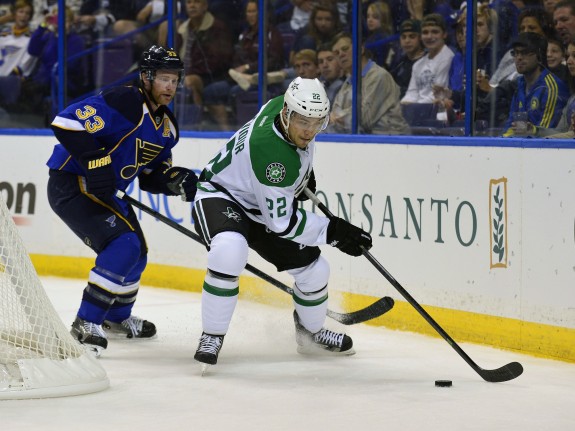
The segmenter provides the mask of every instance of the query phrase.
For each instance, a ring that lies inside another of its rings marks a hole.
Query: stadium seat
[[[13,75],[9,76],[0,77],[0,103],[4,105],[12,105],[17,101],[20,94],[21,84],[21,78],[18,76]]]
[[[429,103],[411,103],[409,104],[402,104],[402,113],[404,118],[411,127],[418,127],[422,126],[427,127],[437,127],[436,120],[437,109],[436,105]]]
[[[181,130],[191,129],[198,130],[203,118],[203,107],[192,103],[188,101],[189,97],[185,89],[179,89],[174,100],[174,112],[179,126]]]
[[[289,67],[289,62],[290,54],[295,38],[295,33],[292,31],[282,31],[281,34],[282,39],[283,43],[283,49],[284,53],[285,65],[287,67]]]

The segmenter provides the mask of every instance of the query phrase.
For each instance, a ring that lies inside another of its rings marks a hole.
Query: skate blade
[[[211,365],[206,363],[201,363],[201,376],[204,377],[207,373]]]
[[[298,345],[297,350],[298,353],[305,356],[320,356],[324,357],[333,356],[349,356],[353,355],[357,352],[352,348],[345,351],[333,351],[319,347],[316,345],[313,344],[305,346]]]
[[[100,357],[102,353],[105,349],[99,346],[88,345],[84,344],[85,347],[88,352],[96,358],[100,358]]]

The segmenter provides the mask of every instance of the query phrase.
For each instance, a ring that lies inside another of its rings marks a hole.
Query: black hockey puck
[[[452,381],[450,380],[436,380],[435,382],[435,386],[438,387],[451,387],[452,385]]]

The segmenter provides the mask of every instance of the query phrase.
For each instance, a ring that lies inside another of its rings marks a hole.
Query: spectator
[[[575,37],[575,0],[562,0],[555,5],[555,9],[553,13],[553,22],[559,37],[566,47]]]
[[[268,84],[274,84],[283,83],[282,92],[287,90],[287,86],[295,77],[299,76],[305,78],[312,76],[317,79],[320,73],[318,63],[316,51],[309,49],[304,49],[294,54],[294,67],[287,68],[277,71],[267,73],[267,80]],[[239,84],[242,89],[246,90],[251,86],[257,85],[259,77],[258,72],[252,75],[240,73],[230,70],[230,76]]]
[[[514,59],[511,54],[510,48],[501,59],[491,77],[487,72],[477,77],[477,84],[479,89],[485,93],[488,93],[501,82],[505,80],[512,80],[517,77],[517,73]],[[536,8],[528,8],[523,10],[519,16],[518,25],[518,32],[532,32],[537,33],[547,38],[553,37],[554,31],[550,18],[542,9]]]
[[[0,31],[4,31],[4,26],[8,25],[14,21],[14,16],[12,8],[14,1],[12,0],[0,0]]]
[[[517,70],[520,75],[517,79],[517,89],[513,97],[510,113],[503,136],[520,136],[535,135],[538,128],[554,128],[557,124],[569,96],[569,92],[565,84],[547,70],[547,42],[545,38],[537,33],[526,32],[520,34],[512,44],[513,54]],[[527,118],[518,122],[516,115],[522,112],[527,114]]]
[[[289,22],[290,29],[295,32],[301,29],[306,26],[309,22],[311,13],[315,2],[312,0],[291,0],[291,3],[293,3],[293,10],[291,18]]]
[[[566,54],[566,50],[561,41],[554,38],[552,39],[548,39],[547,57],[548,69],[558,78],[568,85],[571,80],[569,70],[565,63]]]
[[[241,17],[245,9],[246,0],[208,0],[208,10],[217,19],[225,23],[231,34],[232,40],[237,40],[244,29],[244,21],[237,18]]]
[[[27,50],[30,39],[30,33],[29,24],[33,14],[33,6],[30,0],[16,0],[10,9],[10,13],[14,18],[14,23],[8,27],[6,33],[0,33],[0,106],[6,106],[14,104],[17,100],[20,92],[21,79],[28,77],[32,72],[35,65],[36,59],[29,55]]]
[[[466,8],[456,23],[456,40],[458,49],[452,61],[449,73],[449,87],[434,86],[436,95],[441,100],[448,114],[456,114],[465,110],[465,84],[466,20]],[[476,60],[477,74],[483,76],[491,76],[496,67],[499,57],[493,44],[493,34],[497,26],[497,16],[495,11],[489,8],[486,4],[478,5],[476,27]],[[485,97],[486,93],[478,87],[477,98]]]
[[[123,35],[139,29],[143,26],[144,22],[138,20],[138,15],[145,7],[149,0],[114,0],[109,2],[108,7],[115,18],[115,21],[112,26],[114,36]],[[139,31],[131,37],[133,44],[133,60],[135,63],[135,67],[142,51],[146,49],[152,44],[156,42],[158,38],[158,30],[153,28],[145,31]]]
[[[543,5],[543,9],[552,17],[555,9],[555,7],[558,2],[558,0],[542,0]]]
[[[371,53],[371,57],[379,66],[384,67],[389,70],[397,53],[396,45],[393,39],[393,20],[391,14],[391,10],[388,4],[382,1],[376,1],[368,5],[366,20],[367,36],[364,43],[366,47]]]
[[[330,104],[333,104],[335,96],[341,87],[345,79],[343,71],[336,56],[333,51],[331,44],[324,44],[319,47],[317,54],[319,70],[320,70],[320,80],[324,85]]]
[[[49,98],[52,88],[57,88],[57,76],[53,74],[53,70],[58,60],[58,12],[56,8],[54,13],[46,16],[44,22],[32,33],[27,52],[38,60],[38,66],[28,81],[24,81],[21,98],[28,100],[41,114],[52,109],[46,107],[45,103]],[[78,59],[67,63],[67,95],[72,98],[80,96],[85,90],[87,72],[82,61]],[[65,11],[67,46],[67,56],[71,57],[81,52],[84,48],[84,39],[72,30],[74,19],[74,12],[68,6]],[[51,121],[51,117],[46,119]]]
[[[235,46],[232,68],[228,72],[232,78],[242,74],[258,70],[259,42],[258,35],[258,0],[247,0],[245,8],[245,20],[247,27],[240,36]],[[204,101],[212,117],[222,130],[229,130],[227,104],[233,105],[232,101],[240,90],[239,86],[233,86],[233,82],[227,79],[207,85],[204,92]],[[270,24],[268,28],[267,48],[268,56],[267,62],[268,70],[276,71],[282,69],[284,56],[281,35],[275,27]],[[246,91],[250,88],[249,84],[240,89]],[[283,91],[281,87],[276,89],[278,93]]]
[[[232,63],[233,51],[233,43],[231,34],[223,22],[214,17],[208,10],[208,0],[186,0],[186,9],[188,19],[177,29],[182,41],[182,46],[185,69],[185,87],[191,92],[193,103],[203,107],[203,93],[204,87],[212,83],[226,79],[227,72]]]
[[[560,120],[555,128],[536,128],[536,136],[539,137],[545,136],[551,138],[575,138],[575,93],[568,100],[563,110]],[[569,85],[572,89],[574,84],[575,74],[575,41],[571,41],[567,48],[567,66],[570,74]]]
[[[369,134],[409,134],[409,128],[402,115],[399,100],[400,91],[389,72],[368,58],[364,47],[362,47],[361,66],[362,70],[361,87],[361,102],[360,133]],[[351,133],[352,93],[351,75],[352,71],[352,39],[349,34],[344,33],[337,36],[334,42],[333,49],[346,76],[346,80],[335,97],[328,130],[332,133]]]
[[[425,53],[421,38],[421,30],[420,21],[409,19],[401,23],[400,30],[400,44],[403,54],[399,59],[392,67],[390,71],[395,81],[400,86],[400,98],[403,98],[408,88],[412,73],[412,68],[415,62],[421,58]]]
[[[294,54],[294,68],[285,68],[279,71],[271,72],[267,72],[267,80],[268,84],[275,84],[282,83],[282,91],[286,91],[289,84],[294,78],[298,76],[311,79],[319,77],[320,73],[318,64],[316,51],[309,49],[303,49]],[[236,82],[244,89],[257,85],[259,76],[257,73],[250,75],[238,73],[233,73],[230,70],[230,74]]]
[[[108,32],[111,28],[116,19],[110,11],[102,6],[99,1],[88,0],[84,0],[81,5],[75,17],[75,22],[76,28],[79,33],[88,35],[93,39]]]
[[[317,54],[315,50],[309,49],[303,49],[295,54],[294,59],[294,68],[296,76],[307,79],[312,79],[319,78],[320,74],[320,70],[318,64]]]
[[[140,10],[136,16],[136,21],[141,25],[146,25],[157,21],[167,15],[167,4],[165,0],[151,0]],[[158,27],[148,32],[151,38],[155,39],[157,44],[162,46],[167,44],[168,25],[168,21],[163,21],[158,26]],[[181,4],[179,1],[175,1],[176,13],[178,17],[181,10]],[[175,23],[176,27],[180,25],[181,21],[178,18]]]
[[[293,65],[293,57],[295,53],[305,49],[311,49],[315,51],[323,43],[330,42],[341,29],[341,23],[339,17],[339,13],[336,5],[332,2],[324,0],[316,4],[313,8],[308,24],[297,32],[290,54],[289,62]]]
[[[449,71],[454,54],[445,43],[447,35],[446,25],[444,19],[438,14],[430,14],[425,16],[421,24],[422,34],[422,42],[427,50],[426,54],[413,65],[412,73],[408,89],[405,95],[400,102],[405,104],[412,103],[433,103],[435,99],[432,87],[433,85],[448,86]]]
[[[510,45],[517,35],[519,26],[519,18],[521,11],[525,8],[528,3],[540,2],[542,0],[494,0],[489,2],[489,7],[495,11],[499,19],[497,25],[496,37],[502,51],[506,51],[510,49]]]

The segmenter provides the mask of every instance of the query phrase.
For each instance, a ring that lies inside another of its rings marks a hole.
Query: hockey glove
[[[311,192],[315,194],[316,190],[316,181],[314,171],[312,170],[306,186]],[[302,189],[302,192],[295,198],[299,201],[305,201],[309,199]]]
[[[166,185],[169,190],[176,195],[180,195],[184,201],[189,202],[194,200],[197,190],[196,186],[198,179],[193,171],[179,167],[171,167],[166,171],[166,175],[169,180]]]
[[[101,198],[104,198],[113,195],[115,191],[116,176],[112,164],[112,157],[102,149],[85,153],[80,157],[80,162],[85,170],[86,186],[87,192]]]
[[[372,246],[372,239],[370,234],[357,227],[338,217],[335,217],[330,220],[327,231],[327,243],[337,248],[345,253],[354,256],[358,256],[362,255],[363,250],[369,250]]]

